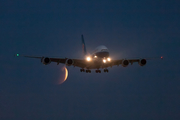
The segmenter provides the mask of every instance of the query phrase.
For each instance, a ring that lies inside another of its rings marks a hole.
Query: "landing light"
[[[109,61],[111,61],[111,59],[109,58],[106,59]]]
[[[86,58],[87,61],[91,61],[91,58],[89,57]]]
[[[106,60],[104,58],[103,62],[106,63]]]
[[[97,58],[97,56],[94,56],[94,58]]]

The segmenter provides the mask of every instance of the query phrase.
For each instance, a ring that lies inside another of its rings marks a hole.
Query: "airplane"
[[[60,64],[58,63],[65,64],[66,66],[70,66],[79,67],[81,72],[91,73],[91,70],[94,69],[96,73],[101,73],[101,70],[99,69],[103,69],[103,71],[108,73],[109,72],[108,67],[111,67],[117,65],[117,66],[122,65],[123,67],[127,67],[130,63],[131,65],[136,62],[141,66],[142,66],[146,65],[147,61],[147,59],[146,58],[140,59],[122,59],[114,60],[110,58],[110,54],[108,49],[106,46],[102,45],[98,46],[94,51],[92,54],[88,54],[86,50],[86,47],[83,35],[81,35],[82,44],[82,48],[84,56],[84,59],[80,59],[64,58],[53,58],[41,56],[31,56],[21,55],[22,57],[35,58],[40,59],[43,64],[46,65],[50,64],[52,62],[56,62],[58,66]],[[19,55],[21,54],[16,54],[17,57],[21,56]],[[162,55],[160,58],[163,59]]]

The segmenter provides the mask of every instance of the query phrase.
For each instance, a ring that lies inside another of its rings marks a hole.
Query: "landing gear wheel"
[[[104,69],[104,72],[109,72],[108,69]]]
[[[85,72],[85,70],[84,69],[80,69],[80,72]]]
[[[86,70],[86,73],[91,73],[91,70]]]
[[[101,73],[101,70],[96,70],[96,73]]]

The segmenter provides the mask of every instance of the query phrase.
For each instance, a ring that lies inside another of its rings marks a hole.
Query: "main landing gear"
[[[80,72],[85,72],[85,69],[80,69]]]
[[[80,69],[80,73],[81,72],[91,73],[91,70]]]
[[[82,69],[80,69],[80,73],[81,72],[91,73],[91,70],[87,69],[88,70]],[[101,73],[101,70],[95,70],[96,73]],[[108,69],[103,69],[105,70],[103,71],[108,73],[109,72]]]
[[[101,73],[101,70],[97,70],[94,72],[98,73]]]
[[[108,73],[109,72],[108,69],[103,69],[105,70],[103,71]]]
[[[101,70],[97,70],[94,72],[98,73],[101,73]],[[105,70],[103,71],[108,73],[109,72],[108,69],[103,69]]]
[[[86,70],[86,73],[91,73],[91,70]]]
[[[101,70],[97,70],[94,72],[98,73],[101,73]],[[109,72],[108,69],[103,69],[105,70],[103,71],[108,73]]]

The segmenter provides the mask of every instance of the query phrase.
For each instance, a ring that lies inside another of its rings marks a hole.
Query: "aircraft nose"
[[[109,52],[105,51],[101,52],[94,54],[99,58],[104,58],[105,56],[105,58],[109,57]]]

